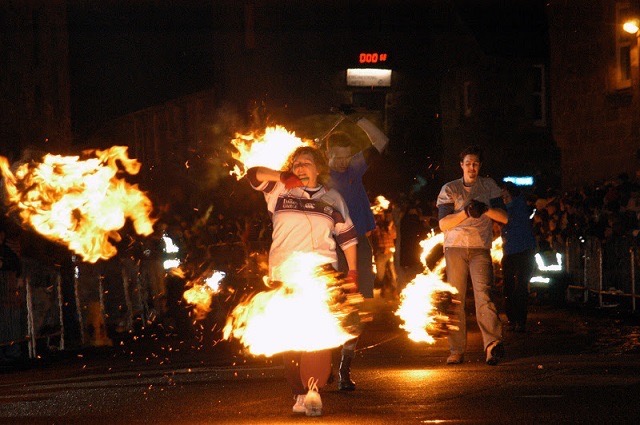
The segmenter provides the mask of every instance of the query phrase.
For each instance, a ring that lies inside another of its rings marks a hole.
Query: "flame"
[[[203,319],[206,314],[210,311],[210,307],[213,295],[217,294],[220,290],[220,281],[227,275],[221,271],[214,270],[210,276],[200,281],[198,280],[192,283],[192,287],[183,293],[183,298],[190,304],[194,305],[194,309],[197,319]]]
[[[424,271],[416,276],[403,290],[400,295],[400,303],[395,315],[401,318],[403,322],[400,326],[408,332],[408,337],[416,342],[426,342],[433,345],[437,337],[443,336],[450,330],[457,329],[457,325],[453,320],[452,310],[458,302],[452,299],[450,295],[458,293],[457,289],[443,281],[446,264],[443,256],[431,270],[427,265],[427,258],[436,246],[444,242],[444,233],[436,233],[432,230],[426,239],[420,242],[422,249],[420,259],[424,266]],[[492,243],[491,253],[492,261],[499,264],[502,258],[502,240],[499,236]]]
[[[28,163],[20,165],[13,175],[6,158],[0,156],[0,170],[4,176],[5,188],[10,201],[19,209],[22,220],[43,236],[65,245],[88,262],[111,258],[117,251],[109,239],[120,241],[120,235],[116,232],[123,227],[127,218],[132,219],[137,234],[148,235],[153,232],[153,221],[148,217],[152,210],[152,203],[144,193],[139,190],[137,185],[131,185],[117,176],[123,171],[132,174],[138,174],[141,165],[137,160],[128,158],[126,146],[116,146],[104,151],[89,151],[97,157],[79,161],[79,156],[63,156],[47,154],[41,163]]]
[[[375,202],[374,203],[371,207],[371,209],[374,214],[380,214],[382,213],[389,208],[390,204],[390,201],[385,198],[384,196],[380,195],[375,198]]]
[[[311,141],[304,141],[296,136],[294,132],[289,132],[282,126],[277,125],[274,127],[267,127],[264,134],[257,134],[253,132],[244,135],[237,133],[236,138],[231,141],[232,145],[236,148],[237,152],[232,152],[233,158],[240,162],[242,166],[235,165],[232,174],[236,175],[238,179],[242,178],[246,173],[247,169],[257,166],[263,166],[276,170],[280,170],[285,164],[290,154],[298,147],[308,145],[313,145]]]
[[[441,311],[438,306],[439,292],[447,292],[453,294],[458,292],[455,288],[444,282],[434,273],[428,272],[416,276],[403,290],[400,296],[400,304],[395,314],[403,320],[401,327],[407,331],[410,339],[416,342],[426,342],[432,345],[435,341],[433,334],[439,333],[449,327],[449,318],[446,311]]]
[[[280,286],[256,294],[237,305],[228,318],[224,331],[224,338],[228,339],[232,336],[240,341],[252,354],[270,356],[285,351],[316,351],[340,346],[359,333],[359,315],[356,305],[362,300],[361,296],[344,296],[340,283],[336,278],[337,273],[329,271],[323,266],[332,261],[315,253],[295,253],[275,271],[273,275],[281,278]]]
[[[495,263],[500,264],[502,260],[503,254],[503,242],[501,237],[497,237],[497,238],[493,240],[492,244],[491,253],[492,261]]]

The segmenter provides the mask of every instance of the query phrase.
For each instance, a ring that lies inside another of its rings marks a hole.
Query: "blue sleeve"
[[[374,147],[376,146],[371,145],[362,151],[364,159],[368,167],[373,161],[374,161],[378,158],[381,157],[381,153]]]
[[[438,206],[438,219],[440,220],[445,217],[453,213],[454,211],[454,205],[452,202],[451,204],[447,203],[448,204],[442,204]]]

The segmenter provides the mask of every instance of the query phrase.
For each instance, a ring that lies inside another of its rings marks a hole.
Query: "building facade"
[[[562,176],[563,186],[570,188],[617,177],[621,173],[626,173],[633,178],[640,167],[640,82],[638,68],[638,43],[637,34],[630,34],[623,29],[623,25],[627,20],[640,18],[638,4],[635,0],[626,1],[608,0],[573,1],[555,0],[548,2],[547,11],[549,23],[550,51],[550,93],[553,135],[562,153]]]
[[[0,154],[15,160],[20,156],[22,149],[28,146],[45,151],[65,151],[70,147],[72,140],[70,109],[70,87],[68,63],[68,41],[66,7],[66,2],[61,0],[50,1],[0,1]]]

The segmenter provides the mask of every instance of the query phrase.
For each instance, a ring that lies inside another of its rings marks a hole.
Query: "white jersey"
[[[437,199],[436,206],[453,205],[453,212],[456,213],[462,210],[473,198],[490,206],[490,200],[501,197],[501,191],[493,179],[486,177],[478,177],[475,183],[470,187],[465,187],[462,178],[449,182],[442,187]],[[484,248],[491,249],[493,234],[493,221],[484,214],[478,218],[469,217],[453,228],[444,232],[444,247]]]
[[[357,243],[357,235],[346,205],[341,195],[335,190],[321,187],[316,191],[310,193],[300,187],[289,190],[280,182],[250,182],[254,188],[263,192],[267,203],[267,207],[273,222],[272,242],[269,257],[269,265],[270,273],[295,252],[313,252],[328,258],[337,267],[336,242],[344,250]]]

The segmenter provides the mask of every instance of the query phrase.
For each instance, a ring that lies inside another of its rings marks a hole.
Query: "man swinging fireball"
[[[263,192],[273,224],[272,242],[269,254],[269,277],[273,280],[279,280],[274,273],[283,262],[295,252],[313,252],[332,259],[333,266],[337,269],[336,241],[344,252],[349,268],[347,279],[356,291],[357,274],[356,255],[357,235],[343,198],[337,191],[328,188],[324,185],[328,178],[329,169],[323,153],[314,147],[304,146],[296,149],[289,157],[283,172],[263,167],[254,167],[248,170],[247,176],[252,187]],[[306,388],[308,369],[313,369],[316,376],[318,389],[326,384],[331,368],[331,350],[314,353],[288,352],[283,355],[286,376],[293,393],[295,401],[293,412],[316,416],[321,414],[321,404],[319,395],[310,388]],[[314,395],[305,403],[308,389]]]

